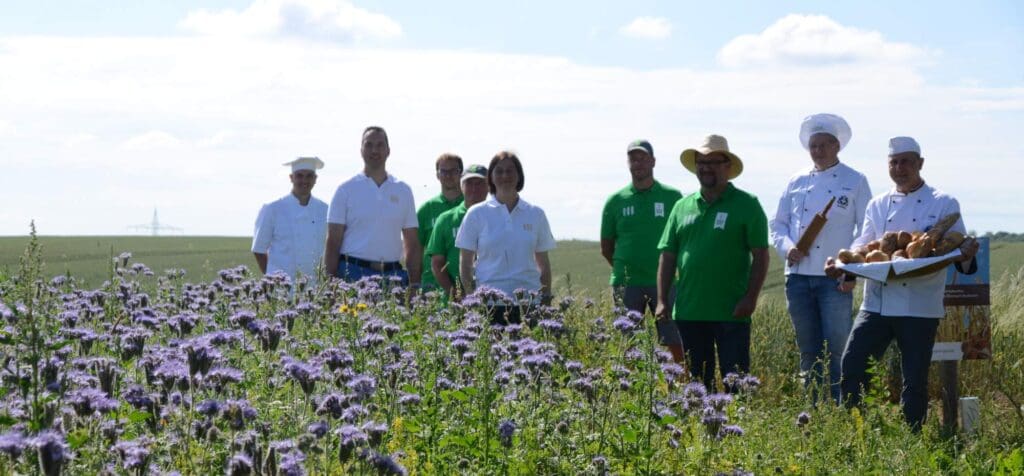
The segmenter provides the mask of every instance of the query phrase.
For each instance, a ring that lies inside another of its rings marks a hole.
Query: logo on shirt
[[[623,207],[622,212],[622,216],[632,216],[636,213],[635,212],[634,206],[630,206],[626,207]]]
[[[664,203],[660,202],[656,202],[655,204],[654,202],[654,213],[655,217],[664,217],[665,215],[665,210]]]
[[[849,199],[846,195],[842,195],[836,199],[836,205],[840,207],[841,208],[846,209],[849,205]]]
[[[390,202],[395,203],[397,204],[399,201],[399,199],[397,195],[390,195],[389,200],[390,198]]]
[[[714,229],[720,229],[724,230],[726,223],[728,214],[725,212],[718,212],[716,216],[714,225]]]
[[[682,226],[687,226],[691,225],[696,221],[697,215],[693,214],[691,214],[683,218],[682,222]]]
[[[533,228],[532,229],[532,224],[526,223],[525,222],[522,226],[524,231],[531,232],[532,232]]]

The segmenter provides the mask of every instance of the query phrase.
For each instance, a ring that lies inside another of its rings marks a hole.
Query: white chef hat
[[[809,149],[809,142],[812,136],[819,133],[826,133],[831,135],[839,141],[841,151],[844,148],[852,136],[852,132],[847,122],[841,117],[837,115],[825,113],[821,113],[805,117],[802,123],[799,136],[801,144],[805,149]]]
[[[919,157],[921,154],[921,149],[917,141],[911,137],[903,136],[894,137],[889,140],[889,156],[907,152],[915,152]]]
[[[314,171],[323,168],[324,162],[317,157],[301,157],[281,165],[290,166],[293,173],[300,170],[310,170]]]

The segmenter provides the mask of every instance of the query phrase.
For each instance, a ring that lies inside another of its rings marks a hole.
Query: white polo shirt
[[[410,187],[389,174],[384,182],[379,186],[369,177],[361,173],[341,184],[337,189],[332,200],[328,215],[328,223],[347,225],[339,253],[352,257],[375,262],[398,262],[403,256],[402,229],[417,228],[418,224],[413,196]]]
[[[540,290],[540,274],[535,259],[535,253],[548,251],[556,247],[546,216],[541,208],[531,205],[521,198],[510,214],[506,206],[491,196],[485,201],[475,205],[468,210],[456,238],[456,247],[476,252],[475,277],[478,286],[484,285],[498,289],[510,297],[514,296],[514,290],[521,288],[533,291]]]
[[[282,271],[294,279],[297,272],[310,276],[316,276],[317,266],[322,256],[326,237],[326,222],[328,207],[326,203],[312,196],[307,205],[303,207],[297,198],[290,194],[262,206],[256,221],[251,251],[268,255],[267,274]]]
[[[888,231],[927,231],[940,219],[950,214],[959,212],[960,208],[956,199],[926,184],[919,189],[908,194],[903,194],[893,190],[876,197],[868,204],[862,234],[854,241],[853,246],[858,247],[881,237]],[[866,279],[861,310],[880,313],[885,316],[903,316],[941,318],[945,316],[943,301],[947,273],[945,269],[928,275],[914,278],[890,280],[885,283]],[[966,234],[964,222],[960,218],[951,229]]]
[[[834,257],[840,249],[849,248],[852,241],[858,236],[868,202],[873,198],[865,175],[840,162],[830,168],[820,171],[813,168],[800,172],[791,178],[779,202],[775,216],[770,223],[770,232],[772,243],[785,264],[788,251],[799,241],[816,214],[821,212],[831,198],[837,198],[827,215],[827,222],[811,246],[808,256],[792,266],[785,265],[785,274],[794,274],[823,276],[825,260],[830,256]]]

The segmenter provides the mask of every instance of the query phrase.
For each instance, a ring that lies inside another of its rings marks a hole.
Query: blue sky
[[[795,138],[801,117],[818,112],[838,112],[850,121],[855,137],[840,158],[866,173],[876,193],[890,187],[882,162],[888,136],[913,134],[923,143],[926,159],[925,179],[961,198],[969,229],[1024,231],[1024,211],[1017,191],[1024,148],[1016,138],[1024,126],[1024,9],[1019,2],[855,2],[421,2],[316,0],[180,1],[135,1],[10,2],[0,17],[0,154],[9,171],[0,198],[9,205],[0,210],[0,234],[23,234],[33,218],[43,234],[121,234],[159,208],[162,219],[192,234],[247,235],[260,203],[287,192],[286,171],[277,165],[299,155],[320,155],[328,164],[314,193],[328,201],[339,181],[358,171],[358,132],[375,122],[391,130],[393,155],[388,168],[413,187],[419,202],[437,192],[429,166],[439,153],[452,150],[473,162],[484,162],[500,148],[514,148],[523,156],[529,182],[523,196],[547,209],[556,237],[595,239],[602,200],[626,182],[623,147],[637,136],[651,139],[659,157],[658,178],[689,192],[696,182],[678,166],[678,153],[712,131],[725,134],[748,164],[737,185],[755,192],[771,213],[787,177],[810,162]]]

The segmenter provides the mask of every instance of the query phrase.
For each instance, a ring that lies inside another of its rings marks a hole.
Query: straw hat
[[[680,160],[683,166],[695,175],[697,171],[695,162],[698,154],[702,155],[706,155],[717,152],[724,154],[731,159],[730,180],[739,176],[743,169],[743,165],[741,159],[736,155],[729,151],[728,141],[723,136],[712,134],[705,137],[702,145],[695,149],[687,149],[682,152],[680,156]]]

